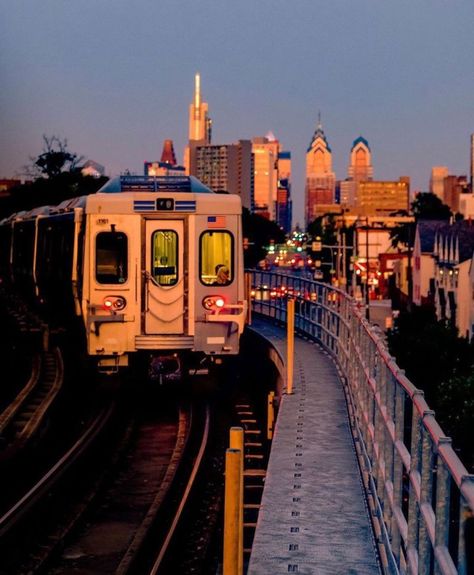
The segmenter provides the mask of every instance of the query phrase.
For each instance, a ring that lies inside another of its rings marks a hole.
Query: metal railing
[[[301,277],[251,270],[253,310],[286,324],[287,297],[295,297],[295,330],[305,336],[317,341],[332,355],[341,370],[347,392],[351,422],[362,447],[362,473],[368,497],[376,501],[373,512],[379,524],[376,534],[385,551],[384,571],[391,574],[471,575],[474,546],[472,538],[474,515],[474,475],[469,474],[452,447],[450,438],[446,437],[420,391],[409,381],[390,355],[380,337],[364,318],[364,313],[355,300],[339,289]]]

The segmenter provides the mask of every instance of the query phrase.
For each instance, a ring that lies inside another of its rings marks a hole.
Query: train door
[[[181,334],[184,330],[184,314],[185,310],[184,293],[184,226],[182,220],[146,220],[145,231],[146,235],[145,266],[145,295],[144,300],[145,334]]]

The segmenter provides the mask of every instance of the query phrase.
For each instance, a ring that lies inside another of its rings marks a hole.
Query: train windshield
[[[128,241],[127,237],[124,233],[112,231],[113,232],[101,232],[97,235],[96,242],[96,279],[98,283],[105,284],[121,284],[126,282],[128,275],[127,263],[128,245]]]
[[[167,286],[174,286],[178,281],[178,236],[177,232],[173,230],[158,230],[153,233],[152,238],[152,276],[154,280],[158,285]]]
[[[232,234],[226,231],[207,231],[202,234],[200,240],[200,278],[202,283],[206,285],[229,285],[233,280],[234,275],[233,254],[233,238]]]

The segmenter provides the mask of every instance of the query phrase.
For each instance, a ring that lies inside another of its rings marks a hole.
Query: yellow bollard
[[[268,395],[267,402],[267,439],[270,440],[273,438],[273,434],[275,417],[275,412],[274,405],[275,395],[274,391],[270,391]]]
[[[247,324],[250,325],[252,324],[252,301],[251,297],[252,287],[252,274],[249,272],[245,272],[245,292],[247,303]]]
[[[230,427],[230,435],[229,448],[241,451],[240,489],[239,508],[240,508],[238,529],[239,545],[238,570],[239,575],[243,575],[243,510],[244,478],[244,431],[242,427]]]
[[[295,304],[295,300],[292,298],[287,300],[287,394],[291,394],[293,393],[294,349],[294,326]]]
[[[240,504],[241,467],[242,451],[228,448],[226,452],[225,475],[224,528],[223,572],[223,575],[242,575],[239,572],[239,535],[238,531],[240,511],[239,510]]]

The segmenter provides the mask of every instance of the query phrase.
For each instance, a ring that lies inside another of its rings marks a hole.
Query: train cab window
[[[100,232],[96,238],[96,279],[98,283],[105,284],[121,284],[126,282],[128,275],[127,261],[128,253],[128,241],[127,237],[124,233],[112,231],[113,232]]]
[[[234,275],[233,256],[233,238],[232,234],[226,231],[206,231],[201,235],[200,242],[200,279],[203,284],[208,285],[229,285],[233,280]]]
[[[178,280],[178,235],[176,231],[172,230],[160,230],[154,232],[152,236],[152,278],[158,285],[165,286],[172,286],[177,284]]]

